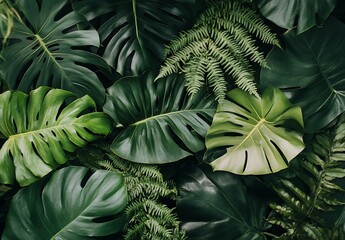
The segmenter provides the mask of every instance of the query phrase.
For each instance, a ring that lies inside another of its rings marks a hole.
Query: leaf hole
[[[121,217],[122,215],[123,217],[123,213],[121,212],[119,212],[119,213],[115,215],[105,216],[99,217],[92,220],[93,222],[98,223],[102,223],[109,222]]]
[[[90,179],[94,172],[89,169],[85,174],[80,184],[81,188],[84,188],[88,180]]]
[[[288,167],[288,161],[285,156],[281,149],[279,147],[274,141],[270,140],[270,141],[282,157],[283,159],[283,160]]]
[[[249,120],[249,118],[245,116],[238,113],[232,112],[228,112],[234,115],[247,121]]]
[[[207,116],[203,115],[205,114],[200,113],[196,113],[196,115],[200,118],[199,121],[201,120],[208,125],[210,125],[211,121],[211,117]]]
[[[54,18],[54,21],[58,21],[59,20],[63,17],[67,15],[65,14],[72,12],[73,10],[71,4],[68,3],[70,2],[65,2],[69,4],[65,4],[59,11]]]
[[[243,172],[244,172],[247,166],[248,162],[248,153],[246,149],[245,154],[245,159],[243,168]]]
[[[171,135],[175,143],[182,149],[187,152],[191,152],[185,144],[173,130],[171,126],[169,124],[167,129],[169,133],[169,135]],[[164,144],[163,142],[162,144]]]
[[[263,149],[265,157],[265,158],[269,167],[270,171],[273,172],[272,168],[270,164],[270,162],[265,151]]]
[[[54,58],[58,61],[61,61],[65,58],[59,57]]]
[[[223,136],[234,137],[242,137],[243,135],[243,134],[235,132],[226,132],[226,134],[225,132]]]

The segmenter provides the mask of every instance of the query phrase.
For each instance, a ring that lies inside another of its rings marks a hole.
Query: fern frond
[[[344,191],[335,180],[344,179],[345,175],[344,160],[345,162],[345,148],[343,147],[345,142],[345,124],[344,115],[339,118],[339,122],[325,132],[315,136],[310,149],[303,154],[303,158],[298,163],[299,168],[295,170],[296,178],[291,180],[283,179],[280,181],[281,185],[272,187],[285,204],[280,205],[276,203],[269,204],[273,211],[268,220],[270,223],[278,225],[287,230],[279,239],[338,239],[333,237],[339,235],[338,229],[332,229],[323,217],[322,212],[326,213],[334,211],[335,207],[345,204],[337,198],[337,194]]]
[[[156,79],[166,76],[174,72],[185,72],[186,84],[188,92],[192,94],[196,93],[202,86],[205,81],[207,85],[212,87],[218,101],[223,101],[227,87],[224,75],[227,74],[231,75],[235,81],[235,85],[251,94],[258,96],[257,90],[253,75],[250,61],[257,63],[263,67],[268,67],[263,54],[256,45],[256,41],[253,37],[265,43],[279,45],[277,38],[264,23],[257,11],[247,4],[222,0],[223,1],[208,1],[208,6],[204,12],[199,16],[193,28],[181,33],[178,38],[174,39],[167,48],[166,53],[166,58]],[[210,70],[213,74],[204,74]],[[217,75],[221,79],[216,79]]]

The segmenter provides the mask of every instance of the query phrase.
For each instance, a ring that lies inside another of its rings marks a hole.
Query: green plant
[[[328,215],[334,211],[336,206],[345,204],[344,185],[339,179],[343,180],[345,176],[345,171],[344,166],[345,158],[344,154],[345,128],[344,114],[339,119],[337,124],[326,131],[316,135],[310,149],[306,151],[302,155],[303,159],[298,159],[299,167],[295,169],[296,178],[299,180],[300,184],[294,179],[280,179],[280,185],[274,185],[274,189],[283,201],[283,204],[273,203],[270,205],[274,211],[268,220],[271,223],[276,224],[284,228],[285,232],[279,239],[341,239],[339,233],[344,237],[344,233],[342,229],[344,223],[338,220],[342,215],[337,213],[338,221],[329,221],[323,213],[327,213]]]
[[[262,69],[261,76],[261,87],[264,89],[269,86],[278,87],[290,98],[291,102],[300,106],[303,111],[305,123],[305,130],[308,132],[316,132],[327,125],[345,110],[345,91],[342,83],[345,76],[344,63],[345,58],[342,52],[345,51],[345,25],[334,18],[330,18],[325,22],[323,27],[311,29],[311,30],[302,34],[298,35],[296,30],[291,31],[284,35],[283,39],[284,45],[284,49],[273,48],[267,57],[267,61],[271,68],[270,70]]]
[[[206,161],[210,162],[214,170],[219,170],[232,172],[238,174],[265,174],[279,171],[288,167],[288,163],[304,149],[304,144],[302,139],[303,125],[302,113],[300,107],[292,105],[284,94],[278,89],[269,88],[263,94],[262,98],[258,98],[247,93],[239,89],[235,89],[227,93],[227,97],[223,102],[219,104],[211,126],[206,136],[206,144],[207,150],[205,156]]]
[[[62,11],[65,11],[68,4],[67,0],[57,1],[53,0],[35,1],[17,0],[15,4],[17,10],[25,21],[17,18],[13,18],[13,27],[12,32],[9,36],[8,46],[2,49],[2,58],[0,58],[0,76],[6,83],[9,89],[17,89],[27,93],[31,90],[40,86],[47,86],[64,89],[74,92],[78,97],[88,94],[96,101],[98,105],[102,105],[105,97],[104,88],[97,76],[93,71],[94,68],[100,68],[109,69],[109,67],[103,59],[97,55],[83,49],[88,46],[98,47],[100,43],[98,34],[95,29],[90,29],[84,17],[75,11],[70,11],[66,12],[61,16]]]
[[[157,167],[153,165],[146,165],[135,163],[121,159],[112,153],[108,145],[97,145],[79,152],[81,159],[89,159],[85,162],[95,169],[103,168],[123,176],[128,190],[128,195],[129,203],[126,208],[125,212],[127,217],[127,222],[124,231],[124,239],[128,240],[145,239],[185,239],[184,232],[179,229],[179,222],[176,215],[171,208],[161,202],[162,198],[176,199],[176,188],[172,183],[165,180]]]
[[[207,8],[198,18],[193,28],[182,33],[178,38],[173,40],[169,45],[166,52],[167,57],[161,69],[157,79],[168,75],[172,73],[181,71],[185,73],[186,82],[186,86],[189,93],[195,94],[202,86],[207,78],[208,86],[212,87],[217,98],[220,102],[224,99],[227,88],[227,84],[225,78],[225,74],[230,74],[234,78],[236,86],[254,95],[258,96],[257,90],[249,60],[257,63],[264,67],[268,67],[263,55],[255,44],[253,36],[265,43],[273,44],[279,46],[279,43],[276,37],[264,23],[256,11],[249,6],[237,2],[225,1],[211,1]]]
[[[89,96],[85,96],[75,100],[75,95],[68,91],[57,89],[51,89],[47,87],[41,87],[32,91],[28,95],[18,91],[8,91],[0,95],[0,116],[2,120],[0,123],[0,135],[7,140],[2,145],[0,151],[0,183],[13,184],[16,179],[21,186],[26,186],[45,175],[69,159],[64,152],[73,152],[76,148],[85,146],[87,142],[93,141],[101,135],[108,135],[112,130],[112,123],[108,116],[100,112],[94,112],[96,106],[93,100]],[[73,101],[66,105],[63,104],[66,100]]]
[[[6,227],[2,239],[6,240],[33,239],[90,239],[93,237],[106,236],[120,231],[125,223],[125,217],[123,213],[127,203],[127,194],[123,179],[120,175],[107,171],[101,170],[91,173],[87,168],[83,167],[72,166],[60,170],[48,177],[36,182],[28,187],[20,190],[14,197],[11,203],[7,218]]]
[[[124,77],[107,89],[107,99],[103,109],[105,113],[109,114],[112,118],[119,126],[118,133],[113,142],[111,147],[115,154],[123,158],[134,162],[145,163],[156,163],[160,164],[179,160],[200,151],[204,148],[204,138],[208,129],[215,111],[216,106],[213,96],[203,91],[193,96],[188,96],[184,87],[184,79],[180,76],[175,75],[168,77],[167,81],[153,82],[154,77],[150,74],[139,77]]]

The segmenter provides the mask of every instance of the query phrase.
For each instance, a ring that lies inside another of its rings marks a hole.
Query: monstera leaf
[[[255,0],[259,7],[261,12],[265,17],[273,22],[279,26],[288,29],[292,29],[297,21],[297,34],[304,32],[314,26],[323,23],[333,10],[336,5],[337,0]]]
[[[21,21],[15,18],[12,33],[9,37],[9,45],[4,48],[1,52],[2,56],[0,64],[0,75],[6,82],[10,89],[16,89],[27,92],[39,86],[50,86],[56,88],[60,88],[74,92],[79,96],[87,94],[91,96],[100,106],[104,104],[105,90],[95,73],[87,67],[93,66],[94,67],[109,68],[105,61],[101,57],[80,48],[88,46],[93,46],[98,47],[100,43],[98,34],[96,30],[81,28],[85,24],[86,20],[83,16],[73,11],[65,14],[67,0],[56,1],[52,0],[32,1],[34,0],[18,0],[16,3],[16,9],[22,13],[25,20]]]
[[[145,163],[164,163],[176,161],[203,149],[204,147],[204,137],[210,124],[215,111],[215,103],[214,98],[203,91],[190,97],[185,91],[183,78],[173,75],[164,80],[153,83],[153,75],[147,75],[142,78],[138,77],[124,77],[109,88],[106,103],[103,110],[107,113],[118,123],[122,126],[112,144],[111,148],[116,154],[125,159],[136,162]]]
[[[328,124],[345,110],[345,54],[345,25],[332,17],[325,24],[322,28],[315,28],[303,34],[296,36],[296,31],[291,31],[284,35],[285,51],[274,47],[267,57],[267,61],[270,69],[262,69],[261,76],[261,85],[263,89],[267,87],[279,87],[290,99],[292,103],[300,105],[302,108],[305,121],[305,130],[308,132],[315,132]]]
[[[292,106],[284,94],[278,89],[274,89],[270,88],[265,91],[261,99],[239,89],[235,89],[227,93],[227,98],[223,103],[219,104],[211,126],[206,137],[206,143],[207,151],[205,155],[206,161],[210,162],[214,170],[222,170],[244,175],[251,174],[266,174],[280,171],[288,166],[288,162],[303,150],[304,144],[302,139],[303,121],[300,107]]]
[[[74,8],[82,12],[89,20],[97,17],[102,17],[102,23],[98,30],[102,43],[105,47],[103,56],[109,64],[115,68],[115,70],[124,75],[137,75],[148,69],[157,72],[163,59],[164,45],[168,43],[181,30],[186,28],[188,24],[192,24],[195,0],[125,0],[121,1],[107,0],[98,1],[90,0],[79,0],[74,4]]]
[[[182,228],[186,230],[188,239],[201,239],[205,240],[224,239],[235,240],[239,239],[246,240],[265,240],[266,238],[263,233],[265,229],[265,218],[268,202],[268,198],[267,190],[261,182],[255,177],[244,177],[225,172],[212,172],[210,168],[201,167],[186,171],[177,179],[177,186],[181,197],[177,200],[177,209],[179,218],[182,222]]]
[[[56,89],[51,90],[47,87],[41,87],[31,92],[30,96],[18,91],[8,91],[0,95],[0,132],[6,139],[0,150],[0,183],[12,184],[16,178],[20,185],[24,186],[29,184],[48,173],[59,165],[68,161],[64,151],[71,152],[77,148],[85,146],[87,142],[95,140],[99,134],[110,134],[112,127],[112,121],[106,114],[98,112],[93,112],[96,106],[93,100],[88,96],[75,100],[67,106],[63,107],[64,101],[74,96],[72,93],[64,90]]]
[[[110,235],[121,230],[126,221],[122,212],[125,208],[127,203],[127,194],[123,178],[117,174],[109,171],[101,170],[91,173],[87,168],[74,166],[65,168],[56,172],[48,179],[42,179],[28,187],[21,190],[13,197],[7,217],[5,228],[2,238],[4,240],[35,239],[39,240],[52,239],[68,239],[81,240]]]

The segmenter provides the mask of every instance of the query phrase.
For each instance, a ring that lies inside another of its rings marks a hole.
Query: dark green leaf
[[[65,89],[73,92],[80,96],[88,94],[100,105],[104,103],[105,92],[104,88],[95,73],[86,65],[95,67],[108,68],[108,66],[104,60],[96,54],[80,49],[87,46],[93,46],[98,47],[100,43],[98,34],[96,30],[81,28],[81,25],[86,23],[86,19],[81,15],[74,11],[69,12],[60,17],[58,17],[64,9],[68,1],[66,0],[46,0],[38,1],[18,0],[16,3],[16,8],[23,13],[23,18],[28,19],[24,22],[17,20],[14,23],[12,33],[9,37],[9,45],[3,49],[0,65],[0,75],[6,82],[10,89],[16,89],[27,92],[39,86],[48,86]]]
[[[1,146],[0,153],[0,183],[13,184],[16,178],[20,185],[24,186],[29,184],[48,173],[59,165],[65,163],[68,159],[65,152],[73,152],[76,148],[85,146],[88,142],[96,140],[100,134],[105,135],[109,134],[112,130],[112,121],[106,114],[99,112],[94,112],[96,107],[95,102],[88,96],[77,99],[66,106],[63,105],[66,100],[70,100],[75,98],[74,93],[59,89],[51,89],[47,87],[40,87],[27,95],[19,91],[8,91],[0,95],[0,133],[7,138],[6,142]]]
[[[215,111],[216,105],[214,98],[203,91],[190,97],[185,91],[183,78],[172,75],[166,79],[154,83],[152,74],[141,77],[124,77],[108,89],[108,94],[104,110],[107,113],[118,123],[123,126],[113,142],[111,147],[114,152],[121,157],[135,162],[146,163],[164,163],[176,161],[203,149],[204,147],[204,138],[208,129]]]
[[[250,239],[264,240],[266,238],[262,232],[265,227],[265,218],[267,203],[265,197],[265,189],[260,181],[255,177],[243,177],[225,172],[214,172],[208,167],[206,168],[196,168],[182,174],[177,180],[177,184],[180,194],[180,198],[177,202],[177,208],[180,220],[182,221],[182,227],[187,233],[188,239],[201,239],[205,240],[224,239],[232,240],[239,239],[251,240]]]
[[[223,102],[219,104],[211,126],[206,137],[206,143],[207,151],[205,155],[206,161],[211,163],[214,170],[218,170],[227,171],[239,174],[265,174],[279,171],[287,167],[289,162],[304,149],[301,131],[303,127],[302,113],[300,108],[292,105],[283,93],[278,89],[269,88],[264,92],[262,98],[258,98],[238,89],[233,90],[227,93],[227,97]]]
[[[48,181],[39,181],[26,188],[19,191],[12,200],[7,218],[5,230],[2,239],[7,240],[36,239],[38,240],[57,239],[64,239],[83,240],[92,237],[106,236],[120,231],[126,222],[125,217],[122,213],[126,206],[127,202],[127,194],[123,178],[117,174],[109,171],[99,170],[91,174],[87,168],[81,167],[68,167],[54,173]]]
[[[303,32],[318,24],[322,23],[330,14],[336,5],[337,0],[255,0],[259,7],[262,14],[267,18],[279,26],[287,29],[291,29],[297,25],[297,30],[298,34]]]
[[[331,17],[322,28],[314,28],[296,37],[296,30],[290,31],[284,35],[285,50],[274,47],[267,57],[267,61],[270,69],[262,69],[261,76],[261,86],[264,90],[267,87],[279,87],[288,97],[292,102],[301,106],[305,121],[305,130],[308,132],[315,132],[328,124],[345,110],[345,86],[344,82],[345,74],[345,37],[345,25]]]
[[[195,8],[194,0],[125,0],[121,1],[107,0],[98,1],[90,0],[77,0],[73,8],[80,10],[89,20],[98,17],[102,17],[101,21],[101,25],[98,29],[102,43],[105,47],[103,55],[109,65],[113,66],[115,70],[124,75],[137,75],[142,73],[146,70],[152,70],[157,73],[164,56],[163,52],[164,46],[181,30],[192,24]]]

